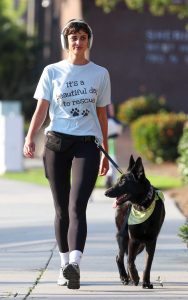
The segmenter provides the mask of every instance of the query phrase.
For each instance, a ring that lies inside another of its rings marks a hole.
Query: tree
[[[23,106],[24,112],[27,116],[25,117],[30,117],[28,112],[30,109],[28,106],[28,98],[32,96],[34,89],[35,82],[36,62],[38,47],[35,37],[28,37],[24,26],[22,22],[18,20],[25,10],[27,6],[23,6],[24,0],[20,2],[20,6],[14,11],[12,5],[14,1],[8,0],[1,0],[0,3],[0,73],[0,100],[19,100],[23,101]]]
[[[107,13],[111,12],[120,2],[124,2],[126,6],[128,9],[137,10],[138,12],[142,12],[146,9],[148,9],[153,15],[158,16],[164,15],[165,13],[176,14],[178,17],[182,19],[188,17],[188,0],[95,0],[96,5],[100,7]]]
[[[19,1],[17,5],[15,5],[15,1],[11,0],[1,0],[0,3],[0,15],[1,17],[5,17],[12,20],[15,23],[21,23],[21,18],[26,10],[27,4],[27,0],[23,0]]]
[[[34,56],[34,43],[33,39],[27,37],[26,33],[23,29],[16,25],[9,19],[1,16],[0,19],[0,41],[1,39],[0,48],[0,55],[1,59],[0,68],[0,99],[6,99],[18,97],[22,89],[24,88],[30,72],[32,68],[35,57]]]

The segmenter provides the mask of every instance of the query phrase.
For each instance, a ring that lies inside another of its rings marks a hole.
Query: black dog
[[[151,289],[154,287],[150,282],[150,272],[155,250],[157,238],[165,217],[164,199],[163,194],[152,186],[147,178],[146,178],[142,161],[140,157],[135,161],[132,155],[130,158],[129,165],[127,172],[120,177],[117,183],[106,191],[105,195],[112,198],[117,197],[115,204],[117,208],[116,213],[116,224],[118,231],[117,236],[117,240],[119,247],[119,254],[116,258],[121,280],[123,284],[127,284],[131,281],[134,285],[138,285],[140,279],[135,264],[136,256],[146,248],[146,263],[143,275],[143,282],[142,287]],[[127,273],[124,264],[124,256],[125,252],[127,256]],[[137,216],[141,217],[137,220]]]

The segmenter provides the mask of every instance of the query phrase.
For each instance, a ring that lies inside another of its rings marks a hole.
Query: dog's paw
[[[142,288],[147,289],[153,289],[153,284],[152,284],[149,282],[143,282],[142,287]]]
[[[139,278],[138,272],[135,266],[131,266],[133,267],[129,267],[128,270],[128,274],[130,278],[131,283],[136,286],[139,284],[140,276]]]
[[[120,279],[121,279],[121,283],[124,285],[128,285],[129,284],[129,280],[128,276],[121,276]]]
[[[138,286],[139,282],[139,280],[135,280],[137,281],[132,281],[132,284],[136,286]]]

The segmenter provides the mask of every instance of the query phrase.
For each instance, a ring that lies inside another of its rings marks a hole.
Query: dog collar
[[[148,207],[146,207],[146,209],[150,206],[154,199],[155,195],[155,190],[152,185],[151,185],[147,195],[146,196],[143,202],[146,204],[147,203],[148,203]],[[141,206],[143,205],[142,203]]]

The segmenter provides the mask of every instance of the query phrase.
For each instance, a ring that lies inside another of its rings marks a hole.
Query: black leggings
[[[97,146],[94,142],[82,142],[78,141],[69,150],[62,153],[60,152],[55,152],[46,148],[44,152],[44,164],[46,176],[49,181],[54,201],[55,211],[55,234],[58,245],[59,251],[64,253],[65,252],[76,250],[83,252],[87,234],[86,210],[88,201],[96,182],[98,174],[100,161],[100,152]]]

